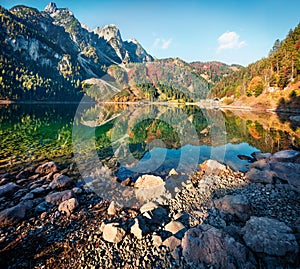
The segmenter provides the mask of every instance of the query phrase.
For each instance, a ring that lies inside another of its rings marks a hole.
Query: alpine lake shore
[[[165,179],[149,174],[144,175],[133,181],[129,179],[122,181],[115,177],[111,179],[112,190],[121,188],[121,198],[132,195],[140,203],[124,206],[116,200],[106,201],[92,189],[82,184],[82,178],[74,162],[60,164],[50,160],[31,165],[26,168],[0,174],[0,268],[299,268],[300,264],[299,252],[300,238],[300,152],[296,150],[283,150],[273,154],[269,153],[254,152],[248,159],[250,169],[246,172],[233,171],[230,167],[213,160],[208,160],[200,164],[197,170],[190,174],[179,173],[173,168]],[[109,165],[117,170],[116,163],[112,159]],[[111,197],[116,197],[114,192]]]

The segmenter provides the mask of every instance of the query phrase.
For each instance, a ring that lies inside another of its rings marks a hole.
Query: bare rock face
[[[120,227],[118,223],[108,223],[110,224],[105,224],[103,230],[103,239],[106,241],[113,243],[118,243],[123,240],[123,239],[125,235],[125,230]]]
[[[215,207],[219,209],[222,212],[226,214],[227,213],[231,214],[235,216],[242,221],[247,221],[250,217],[251,211],[251,207],[248,200],[245,196],[241,195],[227,195],[215,201]]]
[[[264,217],[258,217],[252,216],[247,222],[243,230],[244,234],[243,238],[247,246],[253,251],[258,253],[262,253],[273,256],[278,256],[282,257],[288,255],[288,254],[297,255],[299,248],[295,237],[292,233],[292,229],[284,223],[277,220]]]
[[[193,264],[197,268],[202,268],[203,264],[211,265],[215,268],[257,268],[253,256],[246,247],[222,231],[212,226],[204,224],[188,230],[182,240],[183,255],[187,261]]]

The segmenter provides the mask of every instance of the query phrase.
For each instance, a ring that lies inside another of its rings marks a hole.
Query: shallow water
[[[117,175],[121,180],[130,177],[136,177],[141,174],[150,173],[164,176],[173,168],[178,171],[189,172],[198,168],[198,164],[207,159],[215,159],[230,166],[236,170],[245,171],[249,162],[237,158],[239,154],[248,156],[255,151],[273,152],[293,146],[299,146],[300,134],[300,128],[287,120],[288,116],[279,117],[275,114],[242,112],[229,112],[225,113],[219,110],[208,110],[193,106],[142,105],[138,106],[121,105],[65,104],[14,104],[0,107],[0,171],[7,171],[16,166],[23,166],[47,160],[55,160],[59,162],[67,162],[74,161],[78,164],[84,163],[84,169],[100,166],[104,163],[109,163],[109,167],[118,167]]]

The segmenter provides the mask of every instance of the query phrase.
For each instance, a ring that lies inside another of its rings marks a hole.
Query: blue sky
[[[284,39],[290,29],[295,27],[300,21],[300,0],[263,0],[241,1],[230,0],[226,1],[200,0],[172,1],[156,0],[148,1],[94,0],[76,1],[56,0],[57,7],[68,7],[80,21],[92,28],[112,23],[119,27],[123,39],[136,38],[148,52],[158,58],[179,57],[186,61],[210,61],[215,60],[231,64],[235,63],[245,65],[267,56],[276,39]],[[19,4],[35,7],[41,11],[50,1],[41,0],[37,1],[29,0],[1,0],[0,4],[6,8]]]

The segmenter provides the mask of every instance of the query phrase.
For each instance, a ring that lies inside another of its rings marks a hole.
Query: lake
[[[14,104],[0,106],[0,135],[1,139],[0,150],[0,172],[19,170],[29,165],[43,162],[47,160],[54,160],[61,164],[76,162],[81,174],[88,175],[96,168],[104,167],[113,175],[124,181],[128,176],[134,179],[143,174],[150,173],[165,177],[172,168],[179,171],[188,173],[197,169],[199,164],[207,159],[214,159],[226,164],[235,170],[246,171],[249,164],[248,160],[241,160],[238,155],[250,156],[254,151],[271,152],[300,146],[300,127],[289,121],[289,115],[279,115],[265,112],[257,113],[246,111],[224,111],[212,109],[204,109],[197,106],[156,105],[146,104],[141,105],[109,104],[104,105],[88,103],[74,104]]]

